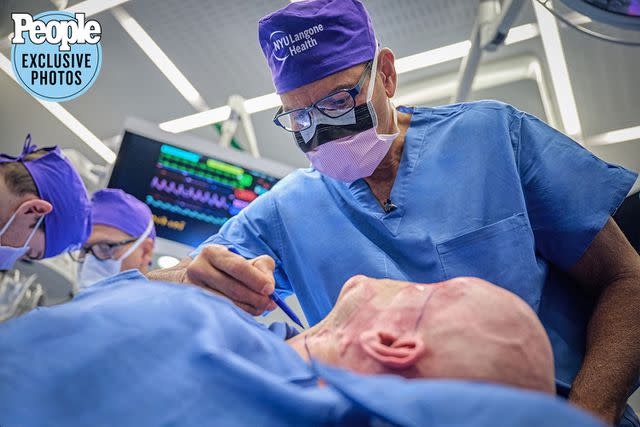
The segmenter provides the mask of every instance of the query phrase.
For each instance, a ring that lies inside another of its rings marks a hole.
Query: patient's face
[[[536,315],[526,303],[511,293],[480,279],[460,278],[434,284],[419,284],[386,280],[374,280],[359,276],[345,284],[334,309],[315,329],[308,338],[312,348],[315,340],[325,340],[328,333],[333,337],[335,362],[341,366],[365,374],[394,373],[410,378],[453,378],[497,382],[553,393],[553,360],[549,341]]]

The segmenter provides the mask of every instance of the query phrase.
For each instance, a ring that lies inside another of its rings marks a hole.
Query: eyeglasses
[[[81,248],[80,250],[69,252],[69,254],[74,261],[82,263],[86,259],[87,254],[91,254],[99,260],[103,261],[113,259],[114,253],[117,248],[135,242],[138,238],[132,238],[116,242],[99,242],[89,246]]]
[[[366,66],[357,84],[353,87],[349,89],[341,89],[319,100],[308,107],[292,110],[287,112],[283,112],[283,106],[280,107],[273,120],[275,124],[290,132],[299,132],[309,128],[313,125],[311,110],[315,109],[324,115],[330,118],[338,118],[348,113],[354,109],[356,105],[355,97],[359,94],[372,66],[372,61],[369,61]]]

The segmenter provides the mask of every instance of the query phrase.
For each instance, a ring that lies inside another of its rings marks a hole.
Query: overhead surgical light
[[[274,92],[269,94],[245,100],[244,103],[244,108],[248,114],[253,114],[257,112],[263,111],[280,106],[281,102],[279,95]]]
[[[640,41],[633,36],[629,37],[631,32],[640,31],[640,0],[558,0],[566,7],[570,8],[600,24],[604,24],[606,34],[599,29],[595,30],[572,22],[549,6],[551,0],[534,0],[540,5],[569,27],[586,35],[603,41],[630,46],[640,46]],[[623,36],[615,35],[624,32]]]
[[[227,105],[197,113],[176,119],[164,122],[159,125],[162,130],[173,133],[181,133],[193,129],[206,126],[211,124],[223,122],[229,118],[231,113],[231,108]]]
[[[603,134],[592,137],[587,141],[589,145],[607,145],[636,140],[640,140],[640,126],[636,126],[634,127],[628,128],[611,131]]]
[[[405,57],[397,59],[395,62],[396,73],[401,74],[432,66],[464,57],[469,51],[471,44],[470,40],[466,40],[461,42],[441,47]]]
[[[569,7],[597,21],[614,26],[619,27],[636,30],[640,30],[640,0],[628,0],[624,1],[616,0],[560,0]]]

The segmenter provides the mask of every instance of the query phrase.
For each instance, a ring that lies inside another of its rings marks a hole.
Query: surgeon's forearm
[[[640,372],[640,274],[634,273],[617,279],[604,289],[599,297],[588,327],[586,353],[583,364],[574,382],[569,398],[571,402],[598,415],[609,423],[615,422],[623,412],[629,391],[637,380]]]
[[[147,273],[146,277],[151,280],[179,283],[185,283],[186,269],[187,267],[192,260],[193,259],[189,257],[185,257],[180,263],[173,267],[164,269],[155,270]]]

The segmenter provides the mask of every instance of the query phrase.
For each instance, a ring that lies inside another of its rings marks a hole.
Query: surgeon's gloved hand
[[[225,246],[217,245],[211,245],[204,248],[198,256],[187,264],[181,282],[194,284],[204,288],[218,293],[230,299],[241,308],[252,315],[259,315],[268,310],[273,310],[278,306],[268,297],[275,291],[275,282],[273,273],[275,268],[275,262],[270,256],[264,255],[251,259],[247,259],[228,250]]]

